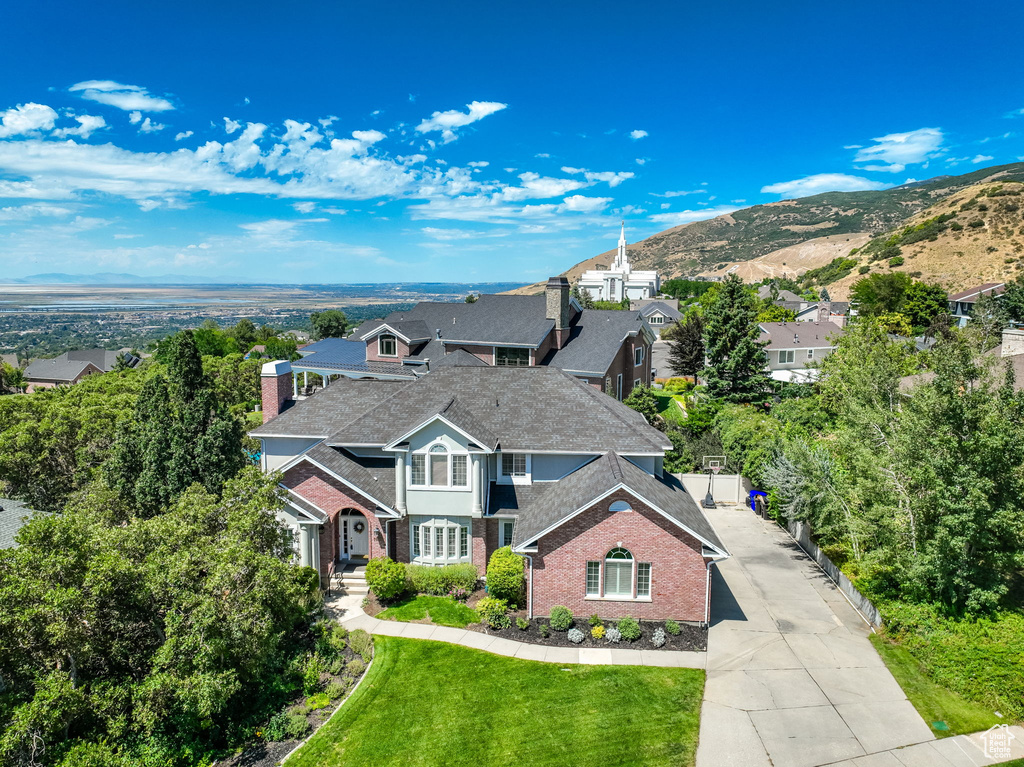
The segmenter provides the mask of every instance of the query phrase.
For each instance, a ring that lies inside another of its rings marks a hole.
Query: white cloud
[[[70,216],[74,212],[71,208],[42,204],[28,204],[18,206],[0,207],[0,222],[9,221],[23,221],[41,217],[52,217],[57,218]]]
[[[157,132],[164,129],[166,125],[153,122],[148,116],[143,121],[139,128],[139,133],[148,133]]]
[[[587,185],[583,182],[571,179],[562,179],[550,177],[543,177],[533,172],[527,172],[519,175],[522,184],[517,187],[506,187],[499,193],[503,200],[511,202],[529,199],[542,199],[560,196],[570,191],[581,189]]]
[[[723,205],[710,208],[655,214],[650,216],[651,222],[676,226],[712,218],[739,210],[736,206]]]
[[[490,163],[487,161],[472,161],[467,163],[468,166],[474,168],[481,168],[488,167]]]
[[[551,157],[550,153],[538,153],[534,155],[535,160],[536,159],[548,159]]]
[[[142,113],[139,111],[133,111],[129,113],[129,120],[130,124],[137,124],[141,122],[142,118]]]
[[[292,207],[298,212],[306,214],[312,213],[316,208],[316,203],[307,201],[297,202],[292,204]]]
[[[31,102],[8,109],[0,114],[0,138],[17,135],[29,134],[34,132],[52,129],[58,116],[55,110],[46,105]]]
[[[175,135],[174,140],[176,141],[180,141],[184,139],[188,138],[195,134],[190,130],[188,131],[181,132]]]
[[[639,140],[648,136],[648,132],[644,130],[634,130],[629,133],[631,140]]]
[[[461,112],[457,110],[450,110],[443,112],[434,112],[431,117],[423,120],[415,129],[418,133],[441,132],[443,143],[449,143],[459,137],[456,130],[478,121],[485,117],[507,108],[507,104],[496,102],[484,102],[474,101],[466,105],[468,112]],[[413,100],[411,94],[409,100]]]
[[[648,160],[648,158],[635,158],[635,163],[641,166],[645,165]]]
[[[584,175],[588,185],[603,182],[608,183],[610,187],[616,187],[624,181],[632,178],[636,175],[632,172],[593,172],[583,168],[577,168],[569,166],[564,166],[560,169],[565,173],[572,175]]]
[[[594,198],[581,195],[575,195],[564,198],[563,202],[566,210],[570,211],[590,213],[602,210],[614,199],[607,197]]]
[[[672,198],[697,194],[706,194],[709,192],[705,189],[699,189],[695,190],[690,190],[668,191],[661,193],[649,192],[651,196],[666,198]]]
[[[984,162],[990,161],[994,159],[994,157],[989,155],[978,154],[970,161],[974,164],[978,164]]]
[[[1005,114],[1004,117],[1008,118],[1012,118],[1024,116],[1024,108],[1020,108],[1022,109],[1013,110]]]
[[[144,87],[132,85],[127,85],[108,80],[91,80],[78,83],[68,89],[72,92],[81,92],[81,98],[115,107],[127,111],[160,112],[172,110],[175,108],[171,102],[164,98],[151,96]]]
[[[667,210],[671,207],[671,203],[661,203],[660,205],[660,209],[663,210]]]
[[[748,201],[747,200],[743,198],[739,199],[734,199],[730,201],[733,203],[739,204],[744,203]]]
[[[809,176],[794,180],[767,185],[761,188],[761,193],[777,194],[785,198],[795,198],[804,197],[831,191],[856,191],[885,189],[892,185],[857,176],[835,173],[824,173]]]
[[[52,135],[57,138],[76,137],[87,138],[94,132],[103,128],[107,125],[104,118],[100,116],[86,115],[74,116],[74,118],[79,124],[77,128],[59,128],[53,131]]]
[[[237,121],[231,119],[227,117],[224,117],[225,129],[226,133],[230,135],[241,129],[241,123]],[[323,122],[321,120],[321,125]]]
[[[875,143],[870,146],[859,148],[854,159],[854,163],[872,163],[859,168],[864,170],[901,173],[907,165],[923,163],[941,154],[944,135],[940,128],[922,128],[911,132],[890,134],[872,139]]]

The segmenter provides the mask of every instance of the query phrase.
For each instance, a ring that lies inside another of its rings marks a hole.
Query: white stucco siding
[[[625,456],[629,461],[651,475],[655,475],[659,468],[658,464],[660,460],[655,456]]]
[[[315,438],[279,437],[266,437],[261,440],[263,445],[262,466],[264,471],[271,472],[276,470],[291,460],[307,451],[322,440]]]
[[[592,460],[594,456],[543,454],[532,454],[532,478],[534,482],[545,481],[556,481],[564,477]]]
[[[476,479],[473,467],[473,456],[469,456],[467,463],[467,485],[463,487],[442,487],[426,485],[412,485],[410,454],[427,452],[431,445],[442,444],[448,450],[449,460],[451,455],[467,455],[469,441],[460,433],[442,421],[434,421],[418,431],[409,438],[409,452],[406,456],[407,508],[409,514],[431,516],[448,514],[461,515],[471,515],[473,507],[473,490]],[[426,471],[429,477],[429,464]]]

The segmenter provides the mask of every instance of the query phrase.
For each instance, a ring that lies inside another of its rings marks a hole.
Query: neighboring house
[[[806,299],[791,291],[783,289],[778,291],[772,303],[781,304],[780,302],[791,303],[807,303]],[[757,296],[762,300],[770,300],[772,296],[771,286],[767,285],[760,285],[757,290]]]
[[[14,368],[18,368],[22,367],[16,353],[11,353],[9,354],[0,354],[0,363],[6,364]]]
[[[761,334],[759,340],[767,342],[764,348],[767,358],[767,366],[774,380],[803,382],[816,380],[818,371],[807,366],[817,364],[834,350],[836,341],[844,332],[839,326],[831,322],[806,321],[802,322],[759,323]]]
[[[804,302],[801,309],[796,310],[796,322],[831,322],[841,328],[846,326],[851,305],[847,302],[820,301],[818,302]]]
[[[114,368],[118,356],[124,353],[130,367],[135,367],[142,361],[126,349],[113,351],[98,348],[67,352],[55,358],[33,360],[25,370],[25,377],[28,384],[27,392],[63,385],[70,385],[78,382],[87,376],[98,373],[108,372]]]
[[[949,310],[958,327],[964,327],[970,318],[977,300],[983,295],[1000,296],[1005,290],[1005,283],[986,283],[954,294],[949,296]]]
[[[287,505],[279,517],[294,532],[297,562],[316,568],[325,584],[339,564],[387,555],[396,561],[435,565],[471,562],[482,575],[495,549],[506,545],[528,557],[528,605],[533,613],[547,615],[555,604],[567,605],[575,614],[706,621],[711,563],[729,556],[713,528],[681,483],[663,468],[664,453],[672,443],[639,414],[562,371],[550,367],[504,368],[482,365],[468,352],[446,356],[444,365],[413,381],[343,379],[299,402],[290,402],[289,362],[266,363],[263,370],[263,406],[268,422],[249,433],[262,442],[262,469],[281,472]]]
[[[243,359],[248,360],[254,358],[260,358],[264,356],[266,350],[265,345],[261,344],[254,345],[245,355]]]
[[[21,502],[12,499],[0,498],[0,549],[12,548],[16,545],[15,536],[28,519],[32,517],[36,512]]]
[[[678,309],[678,299],[651,299],[631,302],[631,309],[638,310],[646,322],[660,335],[663,330],[682,318],[682,314]]]
[[[656,271],[633,271],[629,262],[623,223],[616,256],[610,268],[584,271],[577,284],[580,290],[587,290],[594,300],[620,302],[624,299],[646,299],[656,297],[660,291],[660,278]]]
[[[304,374],[302,384],[308,384],[308,374],[389,380],[412,380],[427,373],[448,355],[460,350],[488,366],[507,367],[556,366],[622,400],[637,383],[650,384],[651,363],[650,348],[656,336],[638,311],[584,310],[570,295],[569,283],[563,276],[549,279],[544,296],[482,295],[473,304],[422,302],[409,311],[392,313],[383,319],[363,323],[353,335],[344,339],[325,339],[298,349],[303,358],[291,364],[293,372]],[[298,374],[293,384],[296,395],[300,384]]]
[[[1024,391],[1024,329],[1006,329],[1002,330],[1001,344],[983,353],[982,358],[1004,358],[1012,366],[1014,373],[1014,392]],[[920,373],[900,378],[899,386],[902,393],[909,394],[912,389],[921,384],[928,383],[935,379],[935,373],[930,371]],[[1002,373],[1003,368],[1001,366],[998,372]]]

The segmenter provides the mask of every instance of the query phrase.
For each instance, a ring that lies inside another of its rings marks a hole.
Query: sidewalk
[[[634,665],[704,669],[708,653],[687,651],[674,651],[647,649],[582,647],[578,648],[552,647],[521,642],[469,630],[426,624],[379,620],[366,614],[361,608],[362,594],[329,598],[325,606],[327,612],[349,630],[362,629],[371,634],[449,642],[509,657],[563,664],[618,665]]]

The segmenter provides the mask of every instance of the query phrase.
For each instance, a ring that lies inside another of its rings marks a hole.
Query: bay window
[[[419,518],[411,526],[411,555],[414,562],[426,564],[445,564],[451,562],[470,562],[470,520],[466,518],[440,517],[431,519],[427,518]]]

